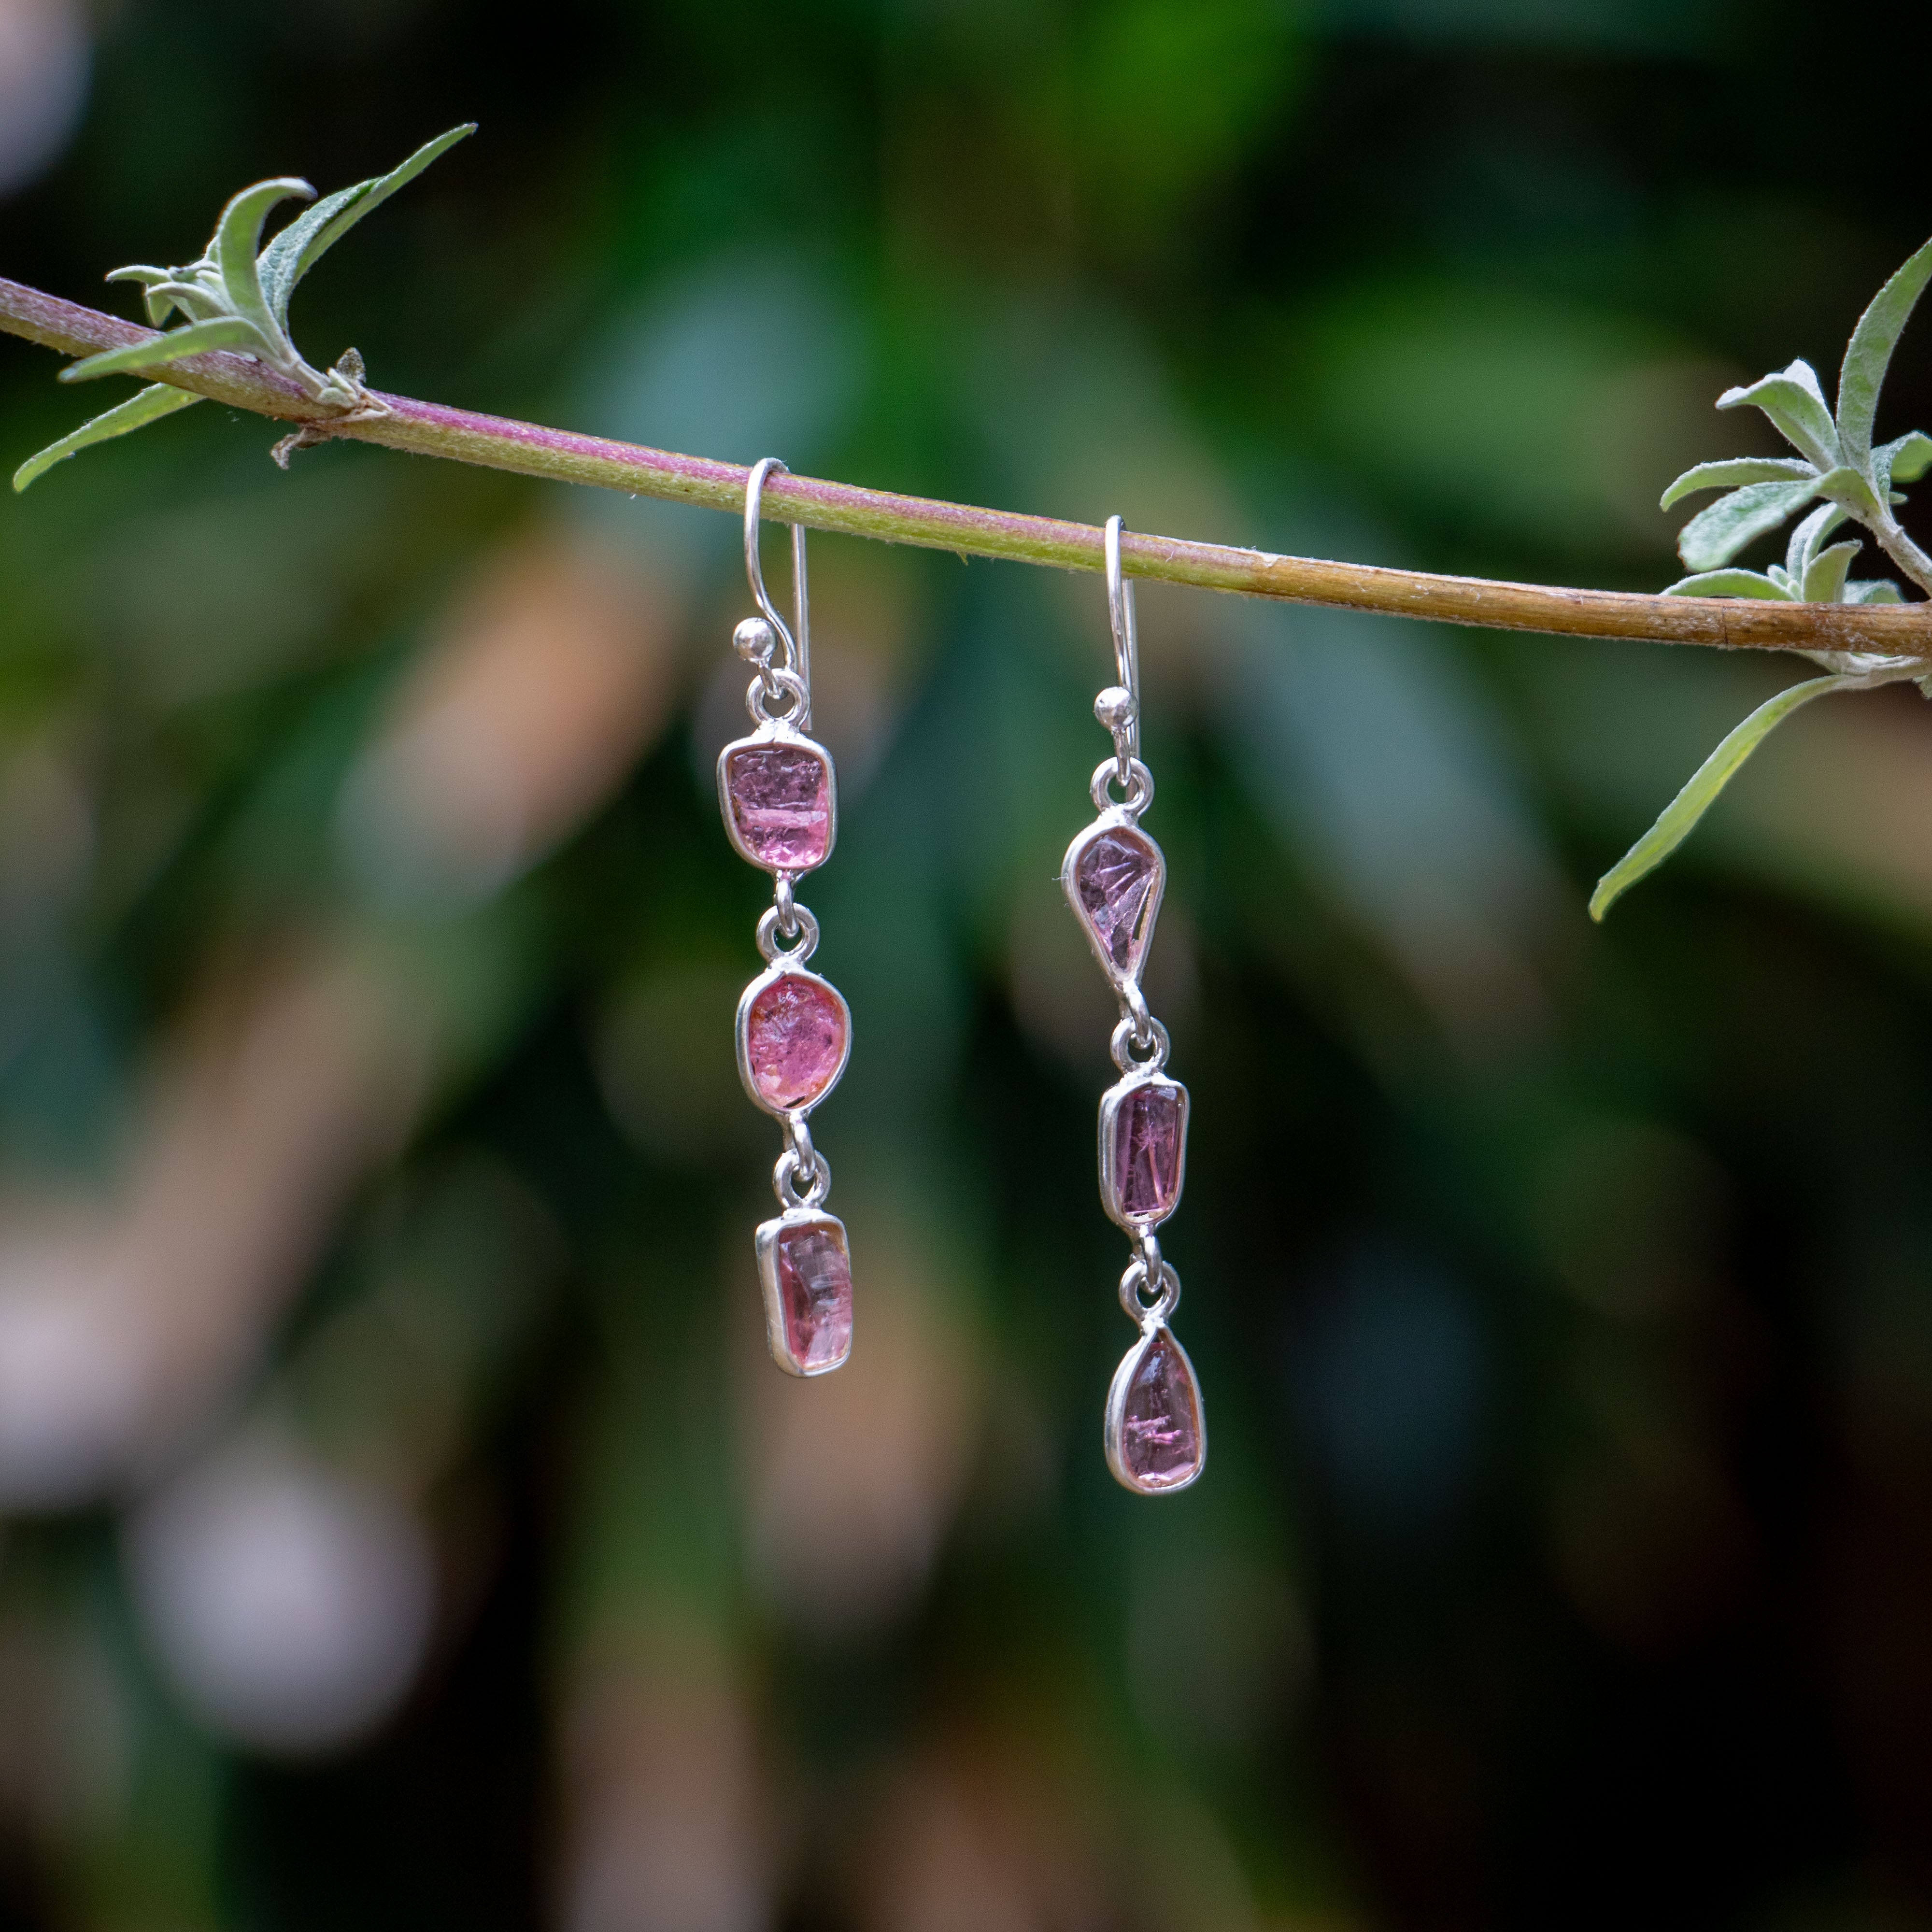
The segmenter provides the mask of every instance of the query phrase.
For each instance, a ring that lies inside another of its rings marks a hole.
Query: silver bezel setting
[[[1065,897],[1100,967],[1117,993],[1137,984],[1151,944],[1165,892],[1166,863],[1160,845],[1138,824],[1138,810],[1115,806],[1105,812],[1074,837],[1063,860],[1060,880]],[[1154,861],[1153,880],[1145,918],[1146,940],[1142,950],[1141,968],[1125,974],[1117,968],[1081,901],[1076,874],[1077,863],[1087,849],[1106,833],[1128,832],[1144,843]]]
[[[1198,1480],[1206,1467],[1208,1448],[1208,1433],[1198,1380],[1185,1348],[1164,1321],[1150,1320],[1144,1325],[1141,1339],[1123,1358],[1110,1387],[1105,1415],[1104,1446],[1108,1467],[1118,1481],[1138,1496],[1167,1496],[1179,1493]],[[1126,1404],[1136,1374],[1148,1353],[1162,1336],[1178,1354],[1193,1394],[1198,1455],[1192,1472],[1174,1481],[1150,1484],[1133,1476],[1126,1468],[1123,1454]]]
[[[836,771],[830,754],[819,742],[794,728],[785,719],[766,722],[754,734],[730,741],[720,752],[716,765],[716,778],[721,813],[728,836],[735,851],[748,862],[776,876],[788,872],[798,878],[828,862],[836,845],[837,830],[837,792]],[[827,805],[826,842],[824,856],[812,866],[796,868],[778,866],[754,854],[744,842],[734,812],[728,784],[729,761],[736,754],[776,746],[808,752],[817,758],[826,775]]]
[[[736,1046],[738,1067],[744,1090],[754,1104],[773,1118],[783,1120],[807,1118],[838,1084],[849,1060],[853,1032],[850,1009],[842,993],[827,980],[802,966],[790,964],[782,958],[748,983],[742,993],[736,1012]],[[811,1101],[790,1108],[775,1105],[760,1094],[753,1076],[749,1057],[748,1023],[753,1004],[764,990],[787,977],[809,982],[828,993],[836,1004],[843,1021],[843,1045],[838,1065],[819,1094]]]
[[[1131,1235],[1159,1226],[1178,1209],[1184,1189],[1187,1138],[1191,1100],[1186,1086],[1156,1070],[1128,1075],[1102,1095],[1100,1106],[1098,1130],[1100,1192],[1105,1210],[1114,1222]],[[1121,1110],[1136,1093],[1148,1088],[1169,1088],[1180,1096],[1179,1150],[1173,1204],[1160,1214],[1129,1216],[1121,1204],[1115,1155],[1116,1124]]]
[[[840,1368],[850,1358],[851,1343],[849,1338],[844,1351],[835,1360],[808,1366],[792,1352],[788,1336],[778,1268],[778,1238],[782,1232],[815,1227],[832,1233],[845,1258],[849,1276],[851,1253],[845,1226],[838,1218],[815,1208],[794,1208],[759,1225],[755,1233],[755,1250],[766,1317],[768,1345],[774,1361],[789,1374],[802,1378],[812,1378]]]

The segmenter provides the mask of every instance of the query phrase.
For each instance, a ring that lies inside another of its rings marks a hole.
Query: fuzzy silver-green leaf
[[[274,237],[261,254],[260,266],[263,293],[279,322],[286,326],[288,304],[294,290],[322,255],[362,219],[476,129],[473,122],[451,130],[422,147],[393,170],[328,195]]]
[[[1802,584],[1826,537],[1846,520],[1849,514],[1843,505],[1827,502],[1804,518],[1794,530],[1787,549],[1784,566],[1788,575]]]
[[[1843,602],[1856,604],[1899,604],[1905,601],[1898,584],[1889,580],[1849,581],[1844,587]]]
[[[1784,370],[1767,376],[1754,384],[1726,391],[1716,404],[1720,410],[1754,405],[1761,410],[1792,445],[1822,470],[1835,467],[1841,461],[1835,426],[1816,377],[1809,364],[1799,358]]]
[[[1796,601],[1792,592],[1768,575],[1740,568],[1730,568],[1691,574],[1670,586],[1660,594],[1667,596],[1710,598],[1735,597],[1772,601]]]
[[[1801,600],[1813,603],[1836,603],[1841,601],[1851,565],[1864,546],[1858,540],[1836,544],[1819,553],[1810,562],[1802,584]]]
[[[62,382],[79,382],[124,372],[143,372],[194,354],[215,350],[236,349],[256,354],[268,353],[269,346],[253,323],[231,316],[194,322],[154,338],[89,357],[59,372]]]
[[[1868,521],[1880,520],[1884,513],[1870,480],[1862,471],[1846,464],[1832,469],[1820,477],[1816,485],[1819,494],[1843,506],[1854,515]]]
[[[1932,436],[1916,430],[1874,451],[1873,466],[1878,481],[1888,493],[1893,483],[1918,482],[1932,466]]]
[[[1691,518],[1679,532],[1678,547],[1682,561],[1693,572],[1706,572],[1724,566],[1756,538],[1781,526],[1795,512],[1818,495],[1819,482],[1811,480],[1748,484],[1729,494]]]
[[[264,293],[257,264],[262,228],[271,209],[290,197],[313,200],[316,192],[308,182],[284,177],[256,184],[236,194],[224,208],[208,254],[219,272],[232,312],[254,324],[266,342],[278,343],[284,332]]]
[[[1748,458],[1707,462],[1699,464],[1677,478],[1664,494],[1658,507],[1666,512],[1688,495],[1709,488],[1738,487],[1748,484],[1799,480],[1817,474],[1815,466],[1801,459]]]
[[[31,458],[14,473],[13,488],[21,492],[58,463],[95,444],[120,436],[205,399],[196,393],[159,382],[142,389],[131,398],[94,418]]]
[[[1863,469],[1873,454],[1871,440],[1880,392],[1898,341],[1932,274],[1932,242],[1927,242],[1892,277],[1862,316],[1849,344],[1839,381],[1838,422],[1840,452],[1846,462]]]
[[[1770,731],[1794,711],[1816,697],[1858,683],[1856,676],[1839,674],[1811,680],[1790,688],[1762,705],[1728,735],[1636,844],[1599,882],[1589,902],[1590,916],[1600,922],[1618,898],[1670,856],[1688,835],[1738,770]]]

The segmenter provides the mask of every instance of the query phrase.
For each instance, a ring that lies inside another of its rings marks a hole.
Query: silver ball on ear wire
[[[1132,722],[1136,708],[1130,693],[1124,687],[1115,686],[1103,688],[1094,700],[1094,711],[1097,719],[1110,733],[1117,734]]]
[[[776,647],[776,634],[772,625],[763,616],[752,616],[742,620],[734,629],[733,640],[734,650],[747,662],[763,668],[768,666]]]

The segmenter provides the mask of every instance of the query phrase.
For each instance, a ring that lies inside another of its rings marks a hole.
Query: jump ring
[[[782,871],[776,875],[774,909],[777,915],[777,932],[789,940],[799,934],[800,925],[795,892],[795,875]]]
[[[1162,1288],[1154,1302],[1144,1303],[1140,1296],[1149,1276],[1145,1264],[1138,1258],[1129,1264],[1120,1281],[1120,1300],[1124,1312],[1144,1330],[1168,1323],[1180,1300],[1180,1282],[1172,1263],[1161,1263]]]
[[[1127,759],[1126,775],[1123,777],[1118,758],[1109,757],[1097,766],[1090,784],[1090,794],[1097,811],[1104,813],[1118,809],[1136,818],[1150,806],[1154,794],[1154,784],[1148,766],[1137,757]],[[1120,777],[1126,796],[1116,801],[1109,790],[1116,778]]]
[[[746,705],[754,720],[760,723],[783,722],[802,726],[808,715],[809,699],[806,686],[797,674],[788,669],[769,670],[752,681],[747,691]],[[784,712],[774,713],[770,706],[781,696],[789,696],[792,703]]]
[[[820,932],[817,919],[808,908],[794,902],[795,929],[801,934],[796,945],[788,950],[779,946],[780,910],[777,904],[766,909],[760,919],[756,932],[756,942],[761,955],[769,964],[802,966],[816,950]]]
[[[788,1145],[778,1157],[773,1170],[773,1189],[782,1208],[810,1208],[821,1206],[829,1193],[832,1178],[829,1163],[822,1154],[814,1154],[809,1184],[802,1188],[797,1185],[801,1174],[807,1171],[793,1148]]]
[[[1114,1030],[1110,1043],[1112,1057],[1121,1073],[1156,1072],[1164,1066],[1169,1052],[1169,1035],[1162,1022],[1149,1016],[1148,1023],[1148,1041],[1139,1038],[1134,1016],[1130,1013],[1124,1016]],[[1135,1059],[1132,1050],[1134,1044],[1147,1044],[1150,1040],[1153,1050],[1145,1058]]]

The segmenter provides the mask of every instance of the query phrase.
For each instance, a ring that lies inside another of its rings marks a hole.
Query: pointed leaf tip
[[[1750,405],[1760,408],[1791,443],[1821,469],[1832,469],[1840,462],[1837,429],[1816,375],[1809,364],[1799,358],[1782,371],[1772,374],[1749,386],[1729,389],[1720,398],[1717,406],[1723,410]]]
[[[44,449],[20,466],[12,479],[14,491],[21,493],[59,462],[93,445],[117,437],[205,399],[199,395],[164,382],[152,385]]]
[[[260,266],[262,288],[280,322],[286,327],[288,304],[294,290],[322,255],[359,221],[460,142],[477,130],[476,122],[462,124],[427,143],[386,175],[374,177],[326,197],[276,236],[261,254]]]
[[[1664,862],[1687,837],[1742,764],[1776,725],[1810,699],[1858,682],[1856,675],[1840,674],[1806,681],[1785,690],[1756,709],[1724,740],[1647,832],[1599,882],[1588,904],[1590,917],[1598,923],[1622,894]]]
[[[1813,464],[1802,459],[1748,458],[1702,463],[1678,477],[1664,494],[1659,508],[1667,512],[1688,495],[1707,489],[1804,480],[1818,473]]]
[[[1844,460],[1862,468],[1872,454],[1872,437],[1880,394],[1896,345],[1932,274],[1932,241],[1927,242],[1888,280],[1859,320],[1848,346],[1839,382],[1838,423]]]

